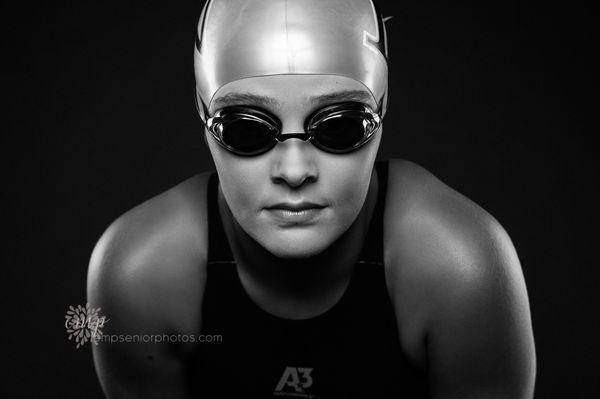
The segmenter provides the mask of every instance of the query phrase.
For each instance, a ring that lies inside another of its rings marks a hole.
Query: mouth
[[[268,207],[265,209],[274,210],[285,210],[293,212],[299,212],[307,210],[316,209],[320,209],[325,208],[325,205],[318,204],[305,201],[294,203],[289,202],[279,203]]]
[[[291,224],[295,225],[300,224],[307,224],[311,222],[320,215],[326,206],[319,204],[302,201],[304,202],[292,203],[288,202],[284,203],[280,203],[267,207],[266,210],[277,220],[286,224]]]

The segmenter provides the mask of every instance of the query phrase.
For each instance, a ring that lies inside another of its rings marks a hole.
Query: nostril
[[[316,182],[318,179],[318,173],[315,165],[298,160],[293,157],[288,157],[279,164],[276,170],[274,170],[271,176],[273,183],[286,185],[290,187],[297,188],[307,184]]]
[[[284,175],[282,176],[277,176],[273,177],[273,183],[276,184],[285,185],[292,188],[296,189],[300,187],[304,187],[307,184],[313,183],[317,181],[317,177],[313,175],[294,176],[288,175]]]

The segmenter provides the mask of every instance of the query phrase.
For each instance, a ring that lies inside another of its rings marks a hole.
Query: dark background
[[[88,346],[77,350],[64,331],[64,315],[69,305],[85,304],[86,271],[90,253],[103,230],[120,214],[198,172],[213,167],[193,104],[192,44],[201,1],[160,2],[144,1],[110,2],[66,1],[3,6],[3,89],[6,93],[2,131],[3,219],[9,243],[3,247],[2,276],[6,283],[3,331],[4,397],[102,398]],[[530,297],[538,359],[536,398],[589,398],[599,394],[597,264],[591,256],[595,230],[597,173],[595,149],[589,140],[592,93],[588,61],[597,49],[590,40],[590,10],[582,4],[555,5],[518,2],[471,2],[379,1],[381,13],[396,16],[387,24],[390,54],[390,109],[386,117],[381,158],[402,157],[418,163],[492,213],[509,232],[519,253]]]

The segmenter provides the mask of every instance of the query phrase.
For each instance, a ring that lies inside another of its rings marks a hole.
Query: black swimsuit
[[[336,305],[322,314],[305,320],[292,320],[280,318],[264,311],[250,299],[240,282],[235,262],[224,231],[217,205],[217,174],[211,175],[208,188],[209,245],[206,284],[202,309],[202,334],[221,334],[223,342],[199,344],[199,349],[187,366],[190,389],[198,398],[270,398],[274,397],[315,398],[425,398],[427,389],[425,376],[411,365],[401,350],[394,311],[386,289],[383,261],[383,213],[387,182],[387,162],[378,162],[379,192],[366,240],[346,291]]]

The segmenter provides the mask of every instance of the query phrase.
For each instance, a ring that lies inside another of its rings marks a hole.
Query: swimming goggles
[[[221,146],[234,154],[242,156],[257,156],[270,150],[279,142],[294,138],[310,142],[319,149],[329,153],[342,154],[354,151],[366,144],[374,135],[382,123],[380,111],[374,112],[365,104],[354,102],[344,102],[327,106],[314,112],[306,119],[303,133],[288,133],[282,134],[281,122],[278,118],[266,111],[256,107],[248,106],[235,106],[227,107],[217,111],[213,116],[207,119],[205,125],[207,129]]]

